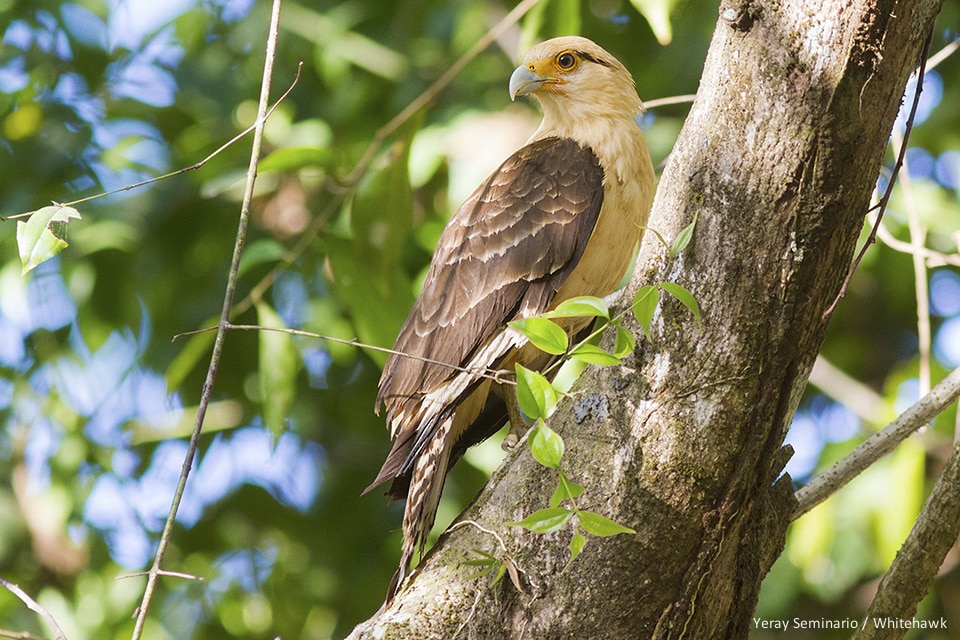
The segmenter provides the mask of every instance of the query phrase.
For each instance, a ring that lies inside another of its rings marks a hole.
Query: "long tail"
[[[452,428],[453,420],[452,415],[440,424],[429,443],[417,459],[412,476],[406,501],[403,522],[403,544],[400,564],[389,585],[385,605],[389,605],[400,588],[408,572],[415,552],[422,556],[426,542],[434,522],[447,470],[452,447],[448,440]]]

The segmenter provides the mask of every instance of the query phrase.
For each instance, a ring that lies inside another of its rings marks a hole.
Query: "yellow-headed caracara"
[[[453,214],[440,238],[421,292],[401,330],[394,349],[401,354],[388,358],[380,382],[377,405],[383,404],[394,444],[371,489],[391,479],[387,496],[405,500],[402,560],[388,590],[388,604],[400,588],[415,551],[422,552],[433,523],[446,474],[468,447],[489,437],[508,421],[508,403],[515,407],[515,389],[479,374],[513,369],[516,362],[532,369],[543,369],[555,359],[535,348],[507,322],[538,315],[577,295],[607,296],[621,281],[641,240],[654,193],[654,171],[637,119],[643,108],[629,71],[605,50],[583,37],[560,37],[532,47],[510,78],[510,98],[532,94],[542,106],[543,122],[525,146],[508,158]],[[564,328],[572,335],[587,327],[588,318],[568,320]],[[526,426],[512,424],[511,432]]]

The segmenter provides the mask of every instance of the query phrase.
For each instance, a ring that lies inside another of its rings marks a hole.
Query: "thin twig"
[[[921,256],[925,260],[928,267],[934,267],[951,265],[952,266],[960,266],[960,253],[948,254],[936,251],[925,246],[919,247],[915,247],[910,243],[897,239],[885,226],[881,224],[878,229],[878,239],[893,250],[902,253]]]
[[[44,640],[43,638],[39,638],[26,631],[16,631],[0,628],[0,638],[15,640]]]
[[[249,220],[249,211],[255,183],[267,110],[279,28],[279,20],[282,0],[274,0],[267,43],[263,75],[246,185],[242,202],[235,245],[227,282],[219,325],[197,413],[195,426],[184,460],[177,486],[148,578],[143,598],[138,609],[132,640],[140,640],[150,604],[160,575],[162,561],[171,536],[178,509],[199,443],[205,413],[210,402],[229,322],[230,315],[239,277],[239,268]]]
[[[890,200],[900,170],[903,164],[908,143],[915,119],[919,103],[930,48],[933,36],[932,31],[926,41],[917,73],[916,87],[908,118],[905,127],[902,144],[888,184],[878,204],[878,212],[876,222],[863,246],[857,255],[844,280],[836,297],[822,315],[823,319],[829,317],[846,294],[849,283],[858,268],[870,246],[875,243],[879,225]]]
[[[53,202],[54,206],[67,207],[72,207],[86,202],[142,187],[182,174],[200,169],[212,159],[240,140],[257,127],[260,119],[255,122],[216,149],[203,159],[189,166],[158,176],[142,181],[65,203]],[[299,62],[296,75],[288,88],[264,115],[262,119],[267,119],[292,91],[298,83],[303,63]],[[0,218],[1,221],[30,217],[36,212],[32,211]]]
[[[960,368],[957,368],[918,401],[880,431],[872,435],[849,454],[827,470],[814,477],[811,482],[796,492],[798,506],[791,518],[796,519],[826,499],[879,459],[892,451],[911,434],[928,424],[960,396]]]
[[[926,264],[919,251],[925,247],[927,231],[921,224],[916,209],[912,186],[909,164],[904,156],[900,182],[903,194],[910,237],[910,244],[914,250],[911,255],[914,271],[914,282],[916,302],[919,359],[919,396],[929,392],[931,385],[931,358],[932,338],[930,316],[928,279]],[[900,151],[906,146],[904,140],[896,130],[891,139],[895,150]]]
[[[25,604],[30,609],[42,617],[44,621],[48,624],[58,640],[67,640],[67,636],[60,627],[53,615],[16,584],[10,582],[0,577],[0,585],[7,589]]]
[[[205,581],[204,577],[182,572],[159,570],[156,573],[161,576],[173,577],[176,578],[197,581]],[[120,580],[146,576],[150,576],[150,571],[141,571],[116,576],[115,580]]]
[[[655,99],[647,101],[643,101],[643,105],[647,110],[669,105],[691,103],[695,100],[697,94],[687,94],[683,95],[671,96],[670,97]]]
[[[957,38],[946,45],[934,55],[930,56],[927,65],[927,69],[931,70],[935,68],[947,58],[954,53],[960,48],[960,38]]]
[[[493,380],[501,384],[515,385],[516,381],[503,377],[503,371],[486,368],[471,368],[387,348],[360,342],[357,338],[343,339],[307,331],[282,327],[271,327],[259,325],[242,325],[227,323],[225,328],[229,330],[254,331],[269,331],[297,336],[313,338],[339,344],[358,347],[364,349],[407,358],[452,369],[461,372]],[[217,330],[216,326],[178,334],[174,340],[184,336],[188,336]]]

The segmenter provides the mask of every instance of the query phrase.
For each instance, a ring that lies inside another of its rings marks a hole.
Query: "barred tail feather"
[[[439,425],[430,442],[417,459],[413,472],[406,501],[403,522],[403,544],[400,564],[389,585],[386,601],[387,606],[399,590],[408,572],[415,553],[422,554],[434,522],[444,482],[452,448],[448,441],[453,425],[452,415]]]

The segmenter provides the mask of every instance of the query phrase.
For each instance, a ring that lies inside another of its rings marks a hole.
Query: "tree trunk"
[[[762,579],[782,549],[794,502],[789,478],[780,474],[788,455],[780,448],[826,331],[828,310],[848,269],[907,78],[917,64],[942,0],[803,0],[723,2],[698,95],[663,174],[650,225],[669,240],[697,216],[693,242],[675,259],[648,233],[628,295],[644,284],[675,281],[693,292],[702,310],[702,327],[680,303],[665,295],[651,326],[651,342],[642,342],[622,367],[590,368],[549,422],[565,439],[564,473],[587,488],[577,504],[636,529],[636,536],[589,537],[583,553],[570,563],[571,526],[544,536],[503,524],[547,506],[557,474],[535,463],[526,447],[517,447],[453,530],[443,536],[391,608],[357,627],[350,638],[746,638]],[[521,571],[522,594],[507,580],[467,579],[477,569],[461,563],[476,556],[475,549],[513,560]]]

